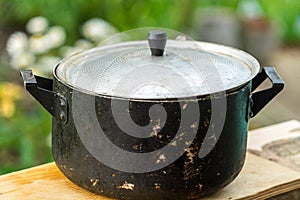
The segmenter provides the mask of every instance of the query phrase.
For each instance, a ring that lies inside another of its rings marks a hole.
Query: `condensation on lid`
[[[152,56],[146,41],[129,42],[120,44],[100,47],[80,53],[65,59],[54,69],[54,73],[60,81],[77,89],[93,94],[136,99],[152,99],[181,98],[205,95],[230,90],[250,81],[259,72],[259,64],[256,59],[244,52],[233,48],[209,43],[190,41],[180,41],[168,40],[164,56]]]

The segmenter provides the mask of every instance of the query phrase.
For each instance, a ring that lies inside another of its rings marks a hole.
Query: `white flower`
[[[42,71],[40,72],[44,72],[47,73],[52,72],[53,67],[61,60],[61,58],[54,56],[42,56],[38,61],[36,68],[40,69]]]
[[[83,49],[78,47],[68,46],[63,46],[60,50],[60,55],[65,58],[73,55],[82,51]]]
[[[109,23],[101,19],[97,18],[92,18],[83,24],[82,29],[82,33],[84,37],[91,40],[95,42],[99,42],[113,34],[117,33],[118,32],[116,28]]]
[[[14,32],[9,38],[6,45],[6,49],[9,55],[12,56],[19,54],[25,51],[27,51],[28,47],[28,39],[25,33],[21,32]]]
[[[29,38],[29,42],[30,50],[34,53],[39,54],[47,52],[49,49],[49,42],[45,36],[34,35]]]
[[[27,33],[36,34],[41,34],[45,32],[47,30],[48,26],[48,21],[45,17],[39,16],[37,17],[33,17],[35,18],[30,19],[26,25],[26,30],[29,32]]]
[[[90,41],[83,39],[79,39],[81,40],[78,40],[75,42],[75,46],[83,50],[86,50],[94,47],[94,46]]]
[[[13,68],[18,69],[24,68],[32,66],[35,62],[35,57],[31,52],[27,51],[28,52],[24,52],[15,56],[11,57],[11,59],[10,63]]]
[[[50,30],[46,33],[45,37],[48,42],[49,46],[49,48],[56,48],[64,44],[64,43],[66,39],[66,34],[64,28],[60,26],[54,26],[49,29]]]

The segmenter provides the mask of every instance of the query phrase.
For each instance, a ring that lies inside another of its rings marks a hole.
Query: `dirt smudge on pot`
[[[128,183],[125,181],[123,185],[117,186],[118,190],[119,189],[134,190],[134,184],[130,183]]]
[[[97,179],[91,178],[90,181],[91,182],[93,187],[95,187],[99,182],[99,180]]]
[[[186,109],[188,104],[186,102],[182,107],[183,111],[184,110]]]
[[[161,187],[160,185],[162,184],[159,183],[155,183],[154,186],[154,188],[158,190],[162,188]]]
[[[191,147],[185,149],[186,153],[185,154],[186,158],[184,163],[183,172],[184,180],[190,180],[191,178],[199,176],[200,172],[200,166],[199,166],[195,168],[194,164],[194,160],[197,154],[198,150],[198,148],[194,147],[191,146]]]
[[[193,149],[192,148],[188,148],[184,150],[187,152],[187,157],[189,158],[186,158],[190,161],[188,162],[184,162],[187,163],[192,163],[193,161],[193,159],[195,156],[196,155],[191,152]]]
[[[157,121],[156,119],[156,122],[152,129],[152,132],[149,134],[153,137],[157,137],[160,138],[163,136],[158,134],[160,132],[158,132],[161,128],[161,122],[159,118]]]
[[[162,154],[158,157],[160,158],[156,161],[156,165],[157,164],[161,162],[165,162],[166,160],[166,158],[164,154]]]
[[[196,122],[192,124],[191,123],[190,128],[195,129],[197,130],[198,128],[198,122]]]

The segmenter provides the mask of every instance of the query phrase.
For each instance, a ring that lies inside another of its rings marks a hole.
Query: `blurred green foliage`
[[[0,77],[2,81],[0,81],[0,164],[0,174],[10,172],[42,163],[48,162],[52,160],[51,155],[51,150],[50,146],[51,140],[50,136],[51,126],[51,116],[29,96],[17,82],[19,75],[13,70],[6,69],[6,78],[11,81],[3,81],[3,76]],[[0,66],[3,68],[6,66]]]
[[[17,109],[12,118],[0,118],[0,174],[10,172],[42,163],[48,162],[52,160],[51,156],[50,141],[49,134],[51,130],[51,119],[49,115],[44,109],[39,106],[33,105],[24,105],[24,100],[22,101],[16,102],[16,107]]]
[[[228,7],[235,11],[242,0],[189,0],[185,1],[177,0],[167,0],[163,1],[157,0],[145,0],[141,1],[131,0],[66,0],[63,1],[57,0],[28,0],[24,1],[20,0],[0,0],[0,28],[15,27],[21,28],[32,17],[41,15],[49,19],[50,23],[63,26],[66,29],[69,43],[73,41],[79,37],[80,33],[79,26],[85,21],[93,17],[100,17],[108,21],[122,31],[138,27],[154,26],[174,29],[180,31],[185,32],[193,27],[194,15],[197,10],[209,6]],[[283,40],[286,42],[294,42],[299,43],[300,38],[295,31],[294,27],[295,21],[300,13],[300,0],[278,0],[274,1],[264,0],[258,0],[267,18],[277,21],[283,29]]]
[[[43,16],[47,18],[51,24],[63,26],[67,33],[67,44],[71,45],[81,36],[80,29],[82,23],[93,17],[99,17],[109,22],[121,31],[139,27],[154,26],[177,30],[186,33],[193,28],[195,20],[195,13],[205,7],[212,6],[228,7],[234,11],[236,10],[240,2],[239,0],[189,0],[185,1],[181,0],[145,0],[141,1],[135,0],[25,0],[0,0],[0,35],[2,39],[0,41],[0,47],[4,48],[7,37],[13,32],[18,30],[25,31],[25,25],[30,18],[37,16]],[[52,160],[51,155],[50,144],[51,118],[49,114],[24,91],[23,91],[20,98],[12,102],[15,107],[15,111],[11,117],[6,118],[0,116],[0,174],[50,161]],[[274,1],[266,0],[258,0],[266,17],[276,21],[282,28],[284,41],[290,43],[300,43],[300,39],[296,32],[294,27],[295,21],[299,15],[300,11],[300,0],[278,0]],[[17,71],[9,69],[7,66],[0,62],[0,86],[9,81],[21,86],[21,82]]]
[[[282,38],[284,43],[295,44],[300,44],[300,36],[297,32],[295,28],[295,24],[297,19],[300,20],[298,17],[300,17],[300,1],[298,0],[279,0],[273,1],[265,0],[261,0],[259,1],[266,16],[270,19],[275,21],[280,26],[282,33]]]
[[[24,1],[20,0],[0,0],[0,6],[1,10],[0,15],[0,23],[3,27],[16,26],[22,27],[32,17],[41,15],[49,19],[50,23],[63,26],[66,29],[68,37],[68,42],[72,42],[79,37],[80,33],[79,26],[85,21],[93,17],[100,17],[108,21],[118,28],[121,31],[138,27],[149,26],[158,26],[175,29],[177,30],[182,27],[188,27],[192,12],[196,1],[171,1],[149,0],[140,1],[132,0],[67,0],[63,1],[59,0],[28,0]]]

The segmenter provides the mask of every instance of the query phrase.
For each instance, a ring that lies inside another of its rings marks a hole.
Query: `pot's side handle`
[[[284,86],[284,82],[283,81],[278,74],[274,67],[263,67],[262,71],[252,80],[252,92],[262,83],[268,78],[269,78],[272,83],[272,87],[271,88],[256,92],[251,95],[252,103],[253,103],[251,109],[251,115],[249,116],[253,117],[266,105],[282,90]]]
[[[61,95],[53,91],[53,80],[51,79],[46,78],[34,75],[31,70],[21,70],[20,72],[24,82],[24,86],[29,93],[49,112],[52,116],[57,118],[65,123],[67,122],[67,118],[66,114],[67,112],[67,102],[65,98]]]

